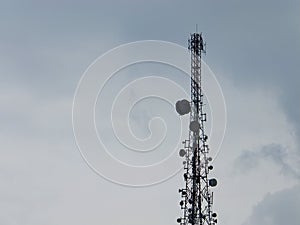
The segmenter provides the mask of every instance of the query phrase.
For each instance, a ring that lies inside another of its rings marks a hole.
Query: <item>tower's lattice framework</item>
[[[205,133],[205,123],[207,119],[206,114],[203,110],[204,102],[204,97],[202,88],[201,65],[201,59],[202,53],[205,53],[205,45],[201,33],[194,33],[190,35],[189,44],[189,49],[191,53],[191,99],[188,111],[190,115],[189,138],[183,142],[184,148],[180,150],[179,155],[185,158],[184,163],[184,174],[185,188],[179,189],[182,199],[180,202],[181,209],[183,210],[183,216],[176,221],[181,225],[213,225],[217,223],[216,214],[212,211],[213,199],[213,194],[209,189],[217,185],[217,180],[213,178],[211,180],[208,176],[210,170],[214,169],[210,164],[212,158],[208,157],[209,149],[208,142],[208,137]],[[182,108],[179,103],[176,107]],[[186,114],[187,111],[183,113],[181,111],[181,115]]]

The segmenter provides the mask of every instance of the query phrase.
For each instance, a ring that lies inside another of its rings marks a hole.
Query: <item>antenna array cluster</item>
[[[185,188],[179,189],[182,199],[180,202],[180,206],[183,211],[183,216],[177,219],[177,222],[181,225],[215,225],[217,222],[217,214],[212,211],[213,199],[213,193],[210,189],[218,184],[216,178],[209,178],[209,172],[214,168],[211,164],[212,158],[208,156],[209,152],[208,137],[205,132],[205,123],[207,120],[207,116],[203,109],[204,104],[201,75],[201,57],[202,53],[205,53],[205,44],[202,37],[202,33],[192,33],[189,40],[189,49],[191,53],[191,100],[181,100],[176,103],[176,110],[180,116],[181,115],[190,114],[189,134],[189,138],[183,141],[183,148],[179,150],[179,155],[184,158],[184,174]]]

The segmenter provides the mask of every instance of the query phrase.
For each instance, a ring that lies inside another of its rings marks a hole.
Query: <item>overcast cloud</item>
[[[174,224],[180,214],[178,189],[184,184],[181,173],[160,185],[144,188],[129,188],[110,183],[94,173],[82,159],[74,141],[71,114],[73,97],[77,84],[86,68],[99,56],[114,47],[128,42],[147,39],[170,41],[186,47],[189,33],[194,32],[196,22],[199,30],[203,32],[207,45],[207,55],[203,58],[215,73],[224,92],[228,113],[228,126],[222,149],[214,164],[214,175],[219,179],[219,185],[214,191],[214,207],[221,225],[266,225],[299,224],[300,194],[299,180],[300,150],[299,61],[300,49],[300,2],[295,0],[281,1],[238,1],[234,0],[220,1],[182,0],[168,1],[123,1],[119,0],[107,1],[2,1],[0,3],[0,102],[1,106],[0,119],[0,224],[7,225],[63,225],[100,224],[157,225]],[[149,131],[141,131],[149,117],[155,114],[145,104],[139,106],[132,115],[135,132],[140,131],[144,137]],[[183,87],[188,87],[188,80],[182,79]],[[147,116],[141,117],[140,113],[147,111]]]

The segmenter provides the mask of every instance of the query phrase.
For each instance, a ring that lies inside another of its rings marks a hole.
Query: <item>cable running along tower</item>
[[[202,34],[197,32],[190,35],[190,38],[188,43],[191,56],[191,100],[181,100],[176,103],[176,111],[181,115],[190,114],[189,134],[189,138],[183,141],[183,149],[180,148],[179,155],[184,158],[184,174],[185,188],[179,189],[182,199],[180,202],[180,206],[183,211],[183,216],[177,219],[177,222],[181,225],[215,225],[217,222],[217,214],[212,211],[213,199],[213,193],[210,189],[218,184],[216,178],[209,178],[209,171],[214,168],[211,164],[212,158],[208,156],[209,150],[208,142],[208,137],[205,133],[205,124],[207,117],[203,109],[204,102],[202,86],[201,65],[201,57],[202,53],[205,53],[205,44],[202,37]]]

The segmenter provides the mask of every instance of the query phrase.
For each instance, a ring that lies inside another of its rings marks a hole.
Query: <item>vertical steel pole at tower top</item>
[[[211,164],[212,158],[208,156],[209,154],[208,137],[205,133],[205,123],[207,120],[207,116],[203,109],[204,101],[204,94],[202,89],[201,60],[202,53],[205,53],[205,44],[202,37],[202,33],[195,33],[191,34],[188,44],[191,55],[191,97],[190,101],[186,100],[181,100],[176,103],[176,111],[181,115],[190,114],[189,134],[189,138],[183,141],[183,148],[179,150],[179,155],[184,158],[184,174],[185,188],[179,189],[182,199],[180,202],[180,206],[183,211],[183,216],[177,219],[177,222],[181,225],[215,225],[217,222],[217,214],[212,211],[213,199],[213,193],[210,189],[218,184],[216,178],[209,178],[209,172],[214,168]]]

